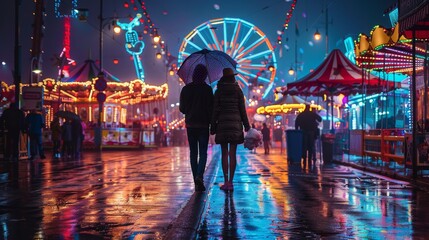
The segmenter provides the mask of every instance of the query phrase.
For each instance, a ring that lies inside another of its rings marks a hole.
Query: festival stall
[[[419,133],[416,141],[422,146],[426,146],[426,137],[429,115],[427,111],[427,78],[424,73],[425,68],[424,65],[428,55],[427,48],[427,40],[429,36],[420,34],[416,36],[415,41],[404,36],[412,37],[411,34],[401,34],[401,28],[399,23],[394,28],[384,28],[380,26],[374,27],[369,36],[361,34],[355,45],[356,60],[357,64],[365,69],[387,73],[400,73],[406,75],[407,77],[403,84],[405,88],[389,99],[387,94],[381,95],[373,100],[378,100],[384,97],[384,112],[391,114],[380,120],[382,124],[378,124],[376,130],[365,132],[364,139],[364,143],[363,154],[388,162],[393,161],[407,167],[411,167],[415,164],[415,169],[422,169],[429,168],[429,161],[427,156],[417,154],[417,160],[414,164],[410,152],[413,132]],[[410,91],[413,87],[416,91]]]

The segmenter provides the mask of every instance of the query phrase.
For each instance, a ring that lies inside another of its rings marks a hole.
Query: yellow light
[[[113,28],[114,33],[119,34],[121,32],[121,28],[118,26],[116,24]]]
[[[159,43],[160,39],[160,36],[157,34],[155,34],[153,38],[154,43]]]
[[[275,66],[270,65],[268,68],[269,71],[273,72],[275,68],[273,67]]]
[[[293,68],[291,67],[288,72],[288,74],[292,76],[292,74],[293,76],[295,72]]]
[[[34,69],[32,72],[36,74],[40,74],[42,71],[41,70],[37,68],[38,69]]]
[[[317,29],[316,32],[314,34],[314,38],[317,42],[318,41],[321,39],[321,35]]]
[[[157,54],[156,52],[156,57],[157,59],[161,59],[162,58],[162,54],[158,52]]]
[[[174,70],[172,69],[169,70],[169,75],[172,76],[174,75]]]

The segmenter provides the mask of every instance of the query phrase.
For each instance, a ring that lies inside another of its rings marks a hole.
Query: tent
[[[100,72],[100,68],[99,67],[95,62],[94,60],[89,59],[87,60],[86,60],[84,64],[70,73],[70,77],[62,79],[62,82],[81,82],[92,81],[92,79],[98,77],[98,73]],[[103,71],[104,73],[108,82],[120,82],[120,80],[119,79],[108,72],[104,70]]]
[[[311,96],[336,95],[342,94],[347,96],[359,93],[370,93],[379,92],[397,87],[394,82],[386,81],[364,72],[350,61],[345,56],[339,49],[334,49],[329,55],[313,72],[295,82],[287,84],[287,89],[282,93],[285,94]]]
[[[287,87],[283,94],[310,96],[331,96],[331,115],[333,115],[333,97],[342,94],[347,96],[359,93],[364,94],[368,94],[392,90],[400,84],[384,80],[383,80],[365,72],[352,63],[339,49],[334,49],[320,65],[312,72],[298,81],[287,84]],[[333,127],[333,120],[332,122],[332,129]]]

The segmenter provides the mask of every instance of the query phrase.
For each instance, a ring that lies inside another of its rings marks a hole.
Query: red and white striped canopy
[[[310,96],[337,95],[342,94],[347,96],[359,93],[371,93],[384,91],[393,89],[395,87],[395,83],[380,79],[375,76],[364,73],[361,69],[348,60],[340,50],[334,49],[329,55],[313,72],[295,82],[287,84],[287,89],[282,93],[284,94]]]

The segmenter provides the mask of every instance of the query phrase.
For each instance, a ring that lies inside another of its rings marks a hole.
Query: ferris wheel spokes
[[[238,58],[237,54],[239,53],[240,49],[242,49],[243,45],[247,43],[248,39],[250,38],[250,34],[254,33],[253,32],[253,28],[250,28],[243,39],[242,39],[234,51],[234,53],[232,57],[234,58]],[[238,31],[236,34],[238,35]]]
[[[245,93],[249,93],[249,86],[253,83],[255,78],[257,78],[262,91],[266,91],[268,87],[273,85],[277,64],[273,48],[268,39],[259,28],[244,20],[235,18],[221,18],[219,19],[213,19],[203,23],[191,31],[185,38],[179,50],[179,63],[192,53],[206,48],[210,50],[217,50],[225,52],[233,58],[237,63],[236,70],[238,74],[237,80]],[[273,66],[275,71],[268,71],[268,66]]]
[[[241,58],[246,55],[247,55],[252,51],[253,51],[259,46],[264,43],[265,37],[262,37],[260,38],[255,41],[245,49],[238,55],[237,54],[237,58]],[[268,50],[269,52],[269,49]]]

